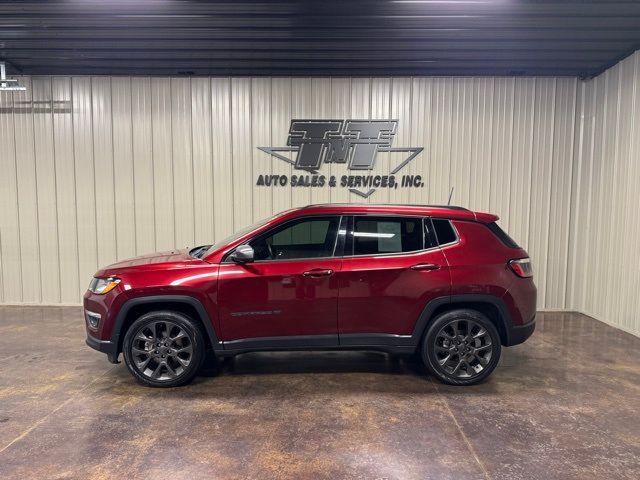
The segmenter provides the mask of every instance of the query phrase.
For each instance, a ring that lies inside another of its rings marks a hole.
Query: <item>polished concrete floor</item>
[[[540,313],[537,332],[526,344],[506,349],[500,366],[485,384],[473,387],[447,387],[429,378],[418,364],[372,352],[247,354],[225,364],[217,377],[200,377],[187,387],[165,390],[144,388],[135,383],[122,364],[115,366],[84,345],[84,331],[79,308],[0,307],[0,478],[141,478],[192,479],[209,478],[330,478],[467,479],[640,478],[640,339],[578,314]]]

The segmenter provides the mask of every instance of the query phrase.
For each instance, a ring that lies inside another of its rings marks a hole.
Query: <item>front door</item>
[[[340,271],[342,260],[336,254],[340,216],[322,216],[297,219],[275,227],[250,241],[255,253],[255,262],[243,264],[223,262],[220,267],[218,290],[218,304],[223,339],[230,348],[254,345],[263,347],[294,346],[296,342],[320,346],[337,344],[337,306],[338,286],[336,273]]]
[[[346,243],[342,267],[339,273],[340,283],[338,314],[340,341],[344,344],[376,341],[377,338],[383,343],[392,336],[407,336],[411,334],[423,309],[430,300],[450,294],[450,275],[448,266],[442,251],[431,243],[429,232],[430,222],[419,217],[383,216],[355,216],[349,229],[349,237]]]

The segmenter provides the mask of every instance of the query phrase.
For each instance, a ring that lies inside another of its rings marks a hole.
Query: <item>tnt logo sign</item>
[[[380,148],[387,149],[391,147],[398,122],[393,120],[339,120],[317,121],[291,121],[287,146],[298,147],[295,164],[295,168],[303,170],[318,170],[323,163],[346,163],[351,170],[370,170],[374,168],[377,153]]]
[[[399,183],[394,176],[422,151],[422,147],[392,147],[399,120],[365,120],[347,119],[345,120],[291,120],[286,147],[257,147],[262,151],[294,166],[295,169],[305,171],[313,175],[292,175],[290,179],[283,175],[259,176],[256,186],[299,186],[322,187],[326,185],[346,187],[353,193],[365,198],[369,196],[378,188],[394,188],[410,186],[417,187],[425,186],[420,176],[403,176]],[[337,179],[333,176],[327,177],[318,173],[324,164],[345,164],[348,170],[360,171],[374,169],[378,152],[405,152],[409,155],[386,175],[344,175]],[[286,152],[295,153],[295,160],[282,154]],[[368,187],[367,191],[361,190]]]

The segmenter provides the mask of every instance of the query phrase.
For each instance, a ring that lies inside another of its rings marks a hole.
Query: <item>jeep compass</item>
[[[110,361],[116,364],[121,353],[128,369],[137,380],[149,386],[168,387],[185,384],[195,376],[205,361],[252,351],[364,349],[419,356],[431,374],[447,384],[468,385],[484,380],[497,366],[503,346],[519,345],[533,333],[535,326],[536,289],[528,253],[517,245],[497,224],[498,216],[457,207],[394,205],[350,205],[331,204],[309,206],[286,211],[244,229],[215,244],[143,256],[114,264],[97,271],[83,299],[88,345],[107,354]]]

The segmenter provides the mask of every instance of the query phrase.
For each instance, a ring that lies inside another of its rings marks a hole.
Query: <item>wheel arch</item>
[[[505,303],[499,298],[491,295],[475,294],[465,294],[461,295],[455,295],[437,298],[429,302],[421,314],[417,322],[412,336],[420,342],[429,324],[439,315],[446,312],[458,309],[470,309],[478,311],[487,317],[496,327],[500,336],[502,345],[509,345],[510,339],[510,333],[511,317]]]
[[[197,322],[201,327],[207,349],[221,350],[222,346],[219,341],[207,311],[199,300],[193,297],[185,295],[157,295],[132,298],[126,301],[121,308],[116,318],[112,334],[112,342],[116,349],[115,358],[122,352],[122,344],[127,330],[135,320],[146,313],[161,310],[168,310],[185,314]]]

